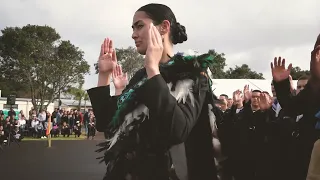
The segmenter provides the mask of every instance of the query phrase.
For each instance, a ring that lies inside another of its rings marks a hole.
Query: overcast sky
[[[232,67],[246,63],[254,70],[263,73],[265,78],[270,78],[270,63],[275,55],[284,57],[295,66],[299,66],[303,69],[309,69],[310,54],[317,36],[320,32],[320,0],[314,0],[188,0],[163,0],[154,2],[160,2],[169,6],[175,14],[178,21],[187,28],[188,41],[175,47],[175,51],[185,51],[191,49],[201,52],[205,52],[213,48],[226,54],[228,67]],[[98,77],[94,73],[94,64],[97,60],[100,45],[105,37],[110,37],[114,40],[116,48],[122,47],[135,46],[131,37],[131,25],[134,12],[141,6],[151,2],[147,0],[45,0],[0,0],[0,29],[9,26],[23,26],[27,24],[48,25],[56,29],[64,40],[69,40],[85,52],[85,57],[91,66],[91,75],[86,76],[85,89],[96,86]]]

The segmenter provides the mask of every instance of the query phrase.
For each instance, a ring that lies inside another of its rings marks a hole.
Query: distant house
[[[61,108],[66,110],[68,111],[72,109],[78,109],[79,103],[79,101],[78,100],[68,99],[61,99]],[[83,110],[87,109],[92,108],[91,103],[90,101],[86,101],[82,100],[80,106],[81,110]],[[59,107],[59,100],[55,100],[54,103],[54,107],[57,108]]]
[[[7,111],[8,110],[10,110],[10,106],[11,107],[17,112],[20,112],[22,110],[27,118],[29,118],[29,112],[33,106],[31,99],[25,98],[16,98],[15,104],[13,105],[12,106],[8,105],[7,102],[7,97],[1,97],[1,89],[0,92],[0,110],[4,110],[5,114]],[[52,103],[50,103],[47,108],[47,109],[49,112],[53,112],[54,110],[54,104]],[[45,101],[46,104],[49,101]]]

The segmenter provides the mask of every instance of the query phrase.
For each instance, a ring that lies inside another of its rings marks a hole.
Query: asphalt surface
[[[47,148],[47,141],[25,141],[21,142],[19,147],[13,142],[10,147],[5,147],[3,152],[0,148],[0,180],[20,180],[22,179],[39,180],[102,180],[105,170],[105,164],[99,164],[95,157],[102,155],[94,152],[97,149],[96,144],[100,141],[94,140],[73,140],[68,141],[52,141],[52,148]]]

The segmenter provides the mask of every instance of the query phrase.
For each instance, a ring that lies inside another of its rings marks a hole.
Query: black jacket
[[[296,155],[298,160],[294,163],[300,165],[291,170],[294,179],[306,179],[309,164],[314,142],[318,139],[317,131],[315,130],[315,126],[318,119],[315,117],[316,113],[320,111],[320,90],[317,91],[311,88],[310,80],[306,87],[299,94],[295,96],[291,94],[290,89],[290,83],[288,79],[281,82],[274,82],[274,86],[277,94],[277,98],[281,106],[287,113],[293,117],[297,117],[299,115],[303,115],[303,119],[300,120],[299,123],[300,134],[298,138],[298,143],[297,149],[293,149],[298,152]]]
[[[194,98],[194,104],[189,97],[185,103],[178,103],[175,97],[171,93],[167,83],[173,82],[174,76],[177,74],[162,69],[161,74],[149,79],[141,88],[137,90],[137,99],[149,109],[149,115],[145,121],[141,124],[137,132],[139,139],[139,143],[134,143],[134,149],[137,159],[136,163],[125,160],[121,161],[123,166],[119,166],[114,175],[108,177],[114,180],[123,179],[122,175],[132,172],[137,176],[139,180],[165,180],[169,179],[169,169],[173,165],[177,176],[181,180],[213,180],[217,179],[217,175],[216,168],[213,156],[212,136],[208,114],[208,95],[209,86],[207,78],[200,74],[195,80],[195,84],[192,89],[192,93]],[[117,96],[110,97],[110,86],[92,88],[88,92],[96,119],[96,127],[98,131],[105,132],[117,108]],[[144,69],[137,72],[134,77],[130,80],[128,87],[137,83],[146,74]],[[124,152],[132,150],[132,146],[125,148]]]

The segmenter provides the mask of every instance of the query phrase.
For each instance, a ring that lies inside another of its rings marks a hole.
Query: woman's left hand
[[[145,62],[144,64],[147,71],[148,77],[150,78],[160,73],[159,70],[159,64],[162,57],[163,51],[163,45],[161,36],[159,32],[155,26],[151,22],[150,27],[148,33],[148,45],[146,53]]]

